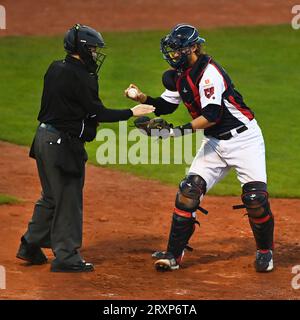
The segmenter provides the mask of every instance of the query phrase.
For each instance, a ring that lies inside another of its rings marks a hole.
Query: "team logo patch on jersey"
[[[214,87],[209,87],[211,88],[205,88],[204,91],[205,96],[209,99],[210,97],[211,99],[211,97],[214,93]]]
[[[211,80],[207,79],[204,81],[206,85],[210,83],[210,81]]]

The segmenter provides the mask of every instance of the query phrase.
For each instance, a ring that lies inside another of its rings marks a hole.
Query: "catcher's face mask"
[[[163,46],[161,51],[162,51],[164,59],[174,68],[177,69],[184,69],[188,67],[189,57],[190,56],[192,52],[191,47],[179,48],[174,49],[168,45],[164,45],[166,46]]]
[[[186,56],[187,58],[192,52],[191,48],[189,47],[185,47],[187,48],[181,48],[177,50],[173,50],[172,48],[168,48],[167,51],[168,56],[169,54],[169,59],[171,59],[173,63],[181,63],[186,60]]]

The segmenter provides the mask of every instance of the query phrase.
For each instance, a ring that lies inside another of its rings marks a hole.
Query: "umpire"
[[[79,252],[82,242],[82,195],[85,173],[85,163],[87,159],[87,154],[84,147],[85,141],[92,141],[96,135],[96,130],[99,122],[114,122],[126,120],[133,116],[140,116],[154,111],[154,107],[146,105],[137,105],[131,109],[117,110],[105,108],[98,96],[98,72],[105,58],[101,50],[104,46],[104,42],[100,33],[87,26],[77,24],[66,33],[64,40],[64,47],[67,53],[66,59],[59,61],[54,61],[50,66],[44,77],[44,86],[40,111],[38,117],[40,124],[37,130],[30,152],[30,156],[36,159],[37,167],[42,188],[41,198],[36,202],[32,218],[25,233],[21,238],[21,243],[16,257],[34,264],[44,264],[48,260],[40,248],[52,248],[55,257],[51,265],[51,272],[88,272],[94,270],[93,264],[85,262]]]

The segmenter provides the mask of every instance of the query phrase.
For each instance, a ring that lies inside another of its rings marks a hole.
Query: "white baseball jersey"
[[[189,171],[190,174],[198,174],[206,181],[208,191],[216,183],[224,177],[228,171],[232,168],[236,170],[238,178],[242,185],[248,182],[255,181],[259,181],[266,182],[265,151],[263,136],[251,110],[246,106],[241,95],[235,88],[225,70],[217,64],[208,56],[204,56],[204,58],[198,60],[193,67],[185,71],[177,80],[177,91],[171,91],[167,89],[162,93],[161,98],[170,103],[175,104],[179,104],[182,100],[194,119],[202,115],[211,122],[217,122],[214,126],[204,130],[204,139],[202,145],[195,158]],[[227,140],[223,140],[221,136],[228,135],[229,131],[233,137]],[[239,134],[236,129],[243,127],[244,131]]]

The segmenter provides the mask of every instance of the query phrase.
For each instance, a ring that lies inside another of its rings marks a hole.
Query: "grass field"
[[[19,203],[20,201],[20,200],[14,197],[8,195],[2,194],[0,194],[0,205],[7,204],[12,204]]]
[[[272,196],[300,197],[299,179],[300,175],[300,154],[298,150],[300,141],[300,128],[298,124],[300,116],[300,100],[298,91],[300,80],[299,49],[299,31],[292,30],[290,26],[273,26],[269,27],[252,27],[219,29],[201,31],[207,41],[206,50],[228,71],[236,86],[243,95],[247,104],[254,110],[265,137],[267,156],[267,168],[269,180],[269,190]],[[0,81],[1,85],[0,110],[1,114],[0,129],[0,139],[24,145],[29,145],[37,125],[36,119],[39,108],[44,73],[52,60],[63,58],[62,37],[16,37],[0,38],[0,56],[1,66]],[[161,73],[169,67],[161,56],[159,49],[159,40],[166,32],[133,32],[129,33],[103,33],[107,46],[107,58],[101,70],[100,83],[100,96],[107,107],[116,108],[132,107],[134,103],[123,97],[123,90],[131,83],[136,83],[147,93],[153,96],[159,96],[163,90],[161,82]],[[169,184],[177,184],[185,174],[186,165],[169,164],[145,165],[110,165],[109,167],[134,173],[152,179],[158,179]],[[224,180],[211,190],[211,194],[225,195],[240,194],[240,186],[232,172]],[[190,118],[182,104],[173,115],[164,117],[176,125],[188,122]],[[91,163],[96,163],[95,155],[100,142],[94,141],[87,146]],[[118,130],[118,124],[104,124],[101,128],[112,128]]]

